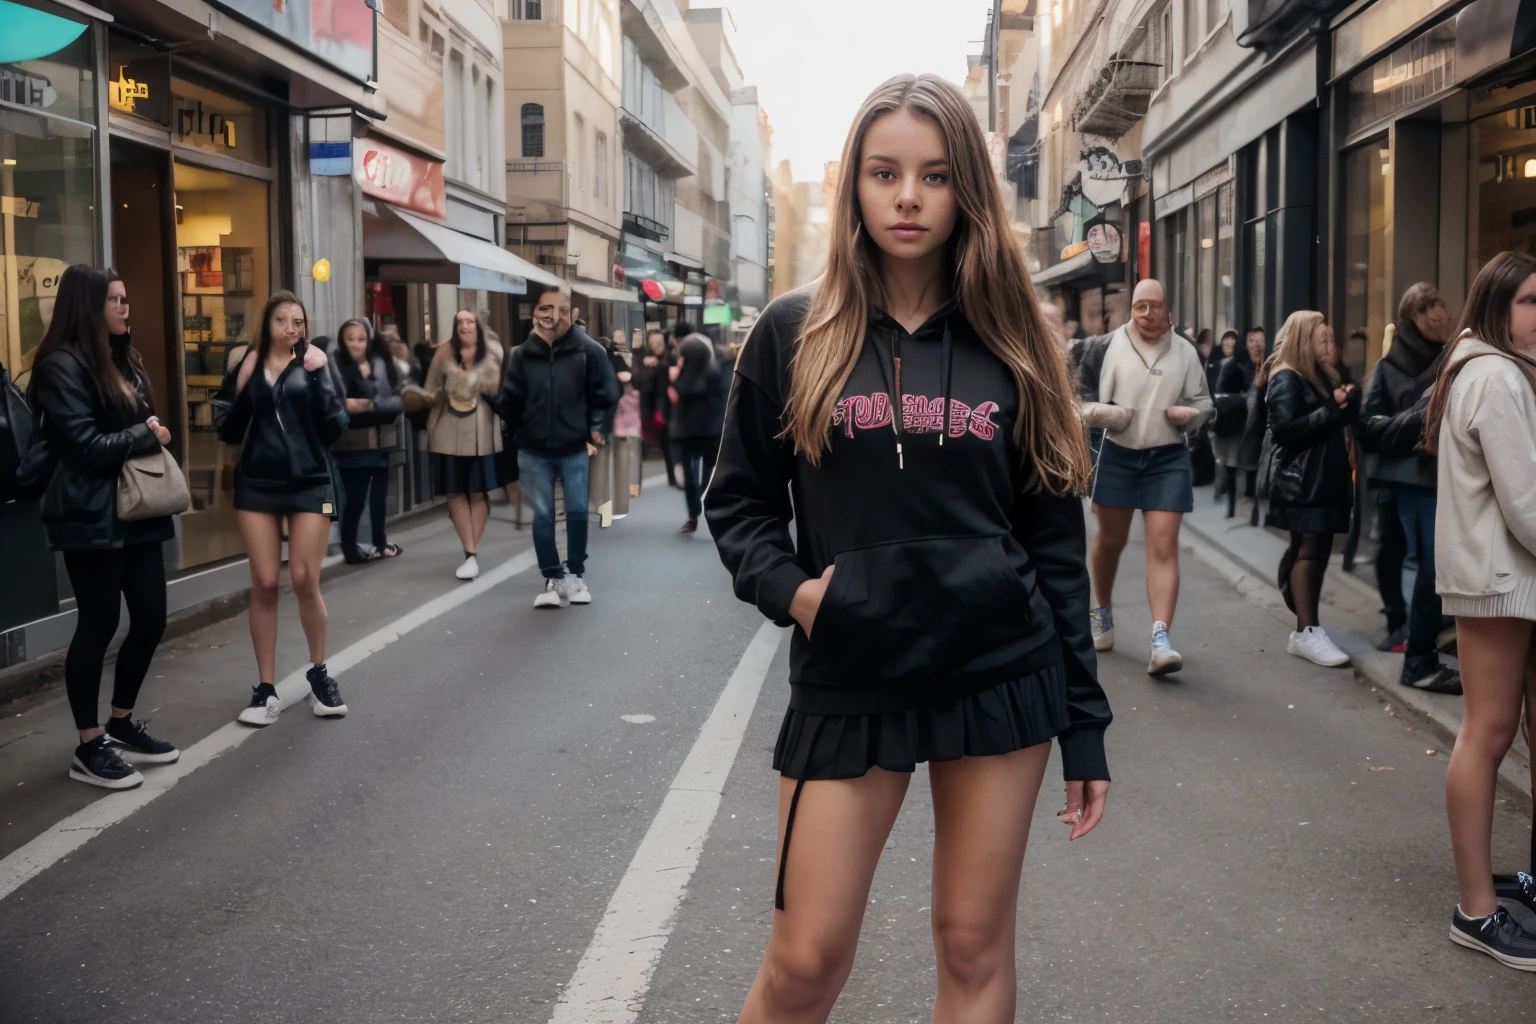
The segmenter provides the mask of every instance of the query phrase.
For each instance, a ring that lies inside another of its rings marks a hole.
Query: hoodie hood
[[[1431,341],[1423,337],[1412,321],[1400,321],[1395,324],[1393,341],[1385,358],[1411,377],[1417,377],[1431,367],[1444,349],[1445,343]]]

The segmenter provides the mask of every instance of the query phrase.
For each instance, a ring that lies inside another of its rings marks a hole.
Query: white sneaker
[[[1291,632],[1287,649],[1289,654],[1303,658],[1323,667],[1338,667],[1350,664],[1350,657],[1335,644],[1321,627],[1312,626],[1302,632]]]
[[[568,574],[561,581],[564,588],[564,596],[568,599],[568,603],[578,605],[589,605],[592,601],[592,596],[583,578],[572,574]]]
[[[1112,610],[1108,605],[1090,610],[1090,621],[1093,644],[1096,651],[1105,652],[1112,650],[1114,646],[1114,627]]]
[[[563,581],[547,578],[544,590],[535,598],[534,607],[538,609],[548,608],[555,609],[562,608],[571,603]]]
[[[476,556],[470,555],[465,560],[459,568],[455,571],[455,575],[458,579],[467,581],[475,579],[479,574],[479,568]]]
[[[277,696],[270,696],[262,700],[257,698],[254,686],[250,704],[238,714],[237,719],[241,723],[257,727],[264,727],[277,721],[280,714],[280,704]]]
[[[1154,623],[1151,646],[1151,652],[1147,672],[1152,675],[1162,675],[1174,673],[1182,669],[1183,665],[1182,656],[1172,648],[1168,635],[1168,626],[1160,621]]]

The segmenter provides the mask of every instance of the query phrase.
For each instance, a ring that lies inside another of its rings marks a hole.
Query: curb
[[[1379,698],[1388,714],[1401,718],[1403,711],[1448,748],[1454,745],[1460,725],[1459,698],[1429,693],[1402,686],[1398,681],[1401,656],[1377,652],[1372,642],[1356,633],[1330,625],[1329,634],[1350,657],[1354,678]],[[1180,545],[1214,570],[1248,600],[1266,610],[1290,628],[1294,618],[1265,572],[1247,563],[1186,517]],[[1513,748],[1499,766],[1500,789],[1526,807],[1533,802],[1528,758]],[[1346,572],[1330,575],[1347,578],[1349,589],[1375,603],[1376,595],[1366,584]]]

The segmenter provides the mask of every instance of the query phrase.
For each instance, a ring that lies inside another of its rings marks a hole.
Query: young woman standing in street
[[[1264,333],[1256,328],[1249,331],[1245,342],[1222,361],[1213,397],[1216,410],[1213,426],[1213,447],[1217,462],[1225,469],[1226,480],[1227,518],[1234,518],[1239,493],[1252,498],[1252,481],[1256,465],[1254,460],[1244,458],[1244,443],[1250,399],[1258,369],[1266,357]],[[1249,483],[1243,485],[1244,476]]]
[[[1075,840],[1099,823],[1108,789],[1103,733],[1110,720],[1088,628],[1089,590],[1081,493],[1090,464],[1069,381],[1010,233],[977,121],[958,89],[933,75],[893,77],[865,100],[845,145],[831,228],[828,269],[816,286],[779,298],[760,317],[738,361],[721,452],[704,507],[736,592],[779,625],[793,625],[790,703],[773,759],[781,779],[777,908],[764,960],[739,1018],[746,1023],[825,1021],[850,971],[875,867],[918,762],[929,762],[936,823],[932,919],[939,973],[935,1020],[1000,1023],[1014,1020],[1017,896],[1029,827],[1053,738],[1060,736],[1067,784],[1066,821]]]
[[[473,580],[479,573],[477,550],[489,516],[489,492],[502,485],[497,473],[497,456],[503,447],[501,422],[486,398],[495,396],[500,386],[503,355],[501,344],[490,342],[478,314],[466,309],[456,312],[453,338],[439,346],[427,375],[425,387],[432,404],[428,424],[428,440],[437,492],[446,495],[450,517],[461,541],[465,561],[454,573],[459,580]]]
[[[1536,478],[1536,257],[1504,251],[1483,268],[1469,292],[1456,339],[1445,356],[1426,415],[1426,447],[1438,453],[1438,503],[1435,533],[1436,585],[1446,614],[1455,615],[1465,708],[1447,772],[1446,797],[1460,897],[1449,935],[1456,943],[1487,953],[1507,966],[1536,972],[1536,938],[1499,904],[1499,895],[1491,877],[1491,835],[1497,771],[1519,728],[1523,708],[1528,719],[1536,718]]]
[[[403,409],[400,373],[382,340],[364,319],[351,319],[342,324],[336,349],[350,427],[332,448],[343,487],[341,546],[346,562],[353,564],[400,555],[403,549],[386,541],[385,523],[389,452],[398,445],[396,422]],[[365,505],[370,510],[371,546],[366,554],[358,545],[358,531]]]
[[[338,502],[328,448],[348,429],[348,415],[323,351],[306,341],[307,315],[299,299],[289,291],[277,291],[269,298],[260,315],[258,341],[227,374],[212,402],[219,439],[241,447],[234,474],[234,506],[248,555],[252,583],[249,620],[259,679],[247,707],[237,716],[240,722],[261,728],[277,720],[281,706],[275,688],[275,665],[284,518],[287,522],[289,573],[312,663],[307,673],[317,716],[342,717],[348,710],[326,668],[327,612],[320,590],[320,572]]]
[[[1287,652],[1322,666],[1333,667],[1349,664],[1349,657],[1337,647],[1318,623],[1320,595],[1335,534],[1348,532],[1353,506],[1353,474],[1347,429],[1358,420],[1360,401],[1354,386],[1342,384],[1327,357],[1332,348],[1332,332],[1318,311],[1293,312],[1283,325],[1267,373],[1267,402],[1271,453],[1264,463],[1269,476],[1267,526],[1290,532],[1290,544],[1281,561],[1278,573],[1280,588],[1296,617],[1296,629],[1290,636]]]
[[[646,335],[643,353],[638,355],[635,367],[635,386],[639,392],[643,435],[645,442],[660,448],[666,464],[669,485],[676,488],[681,486],[675,470],[676,461],[672,453],[669,418],[670,404],[668,396],[670,359],[665,334],[659,330],[652,330]]]
[[[117,516],[117,482],[128,459],[154,453],[172,437],[154,414],[151,386],[128,332],[128,300],[118,275],[81,264],[67,268],[59,282],[52,320],[38,349],[29,388],[29,404],[40,415],[40,429],[56,465],[41,502],[41,513],[51,548],[61,552],[77,605],[77,624],[65,661],[66,690],[79,737],[69,774],[72,779],[109,789],[130,789],[144,780],[132,763],[175,763],[180,752],[171,744],[151,736],[131,718],[140,688],[165,628],[167,602],[162,543],[175,535],[170,516],[127,522]],[[118,626],[122,602],[127,604],[131,625],[117,653],[110,715],[104,728],[98,721],[99,690],[105,655]]]

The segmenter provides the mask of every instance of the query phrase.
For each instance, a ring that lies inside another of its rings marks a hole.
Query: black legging
[[[1290,586],[1290,594],[1296,615],[1298,631],[1320,624],[1318,614],[1320,596],[1333,542],[1332,533],[1305,533],[1292,531],[1290,543],[1281,563],[1286,567]]]
[[[117,653],[112,707],[132,710],[166,624],[166,578],[160,542],[129,545],[121,549],[63,552],[66,569],[77,603],[77,624],[65,661],[66,690],[77,729],[86,730],[102,725],[97,716],[101,676],[106,653],[120,621],[120,594],[128,607],[131,625]]]
[[[719,438],[689,438],[678,441],[678,447],[684,469],[685,492],[689,518],[696,519],[702,515],[702,495],[710,480],[719,444]]]
[[[338,470],[342,480],[344,492],[340,537],[343,554],[352,558],[359,558],[358,531],[365,504],[369,508],[373,547],[382,550],[386,543],[385,523],[388,471],[387,467],[369,467],[339,466]]]

